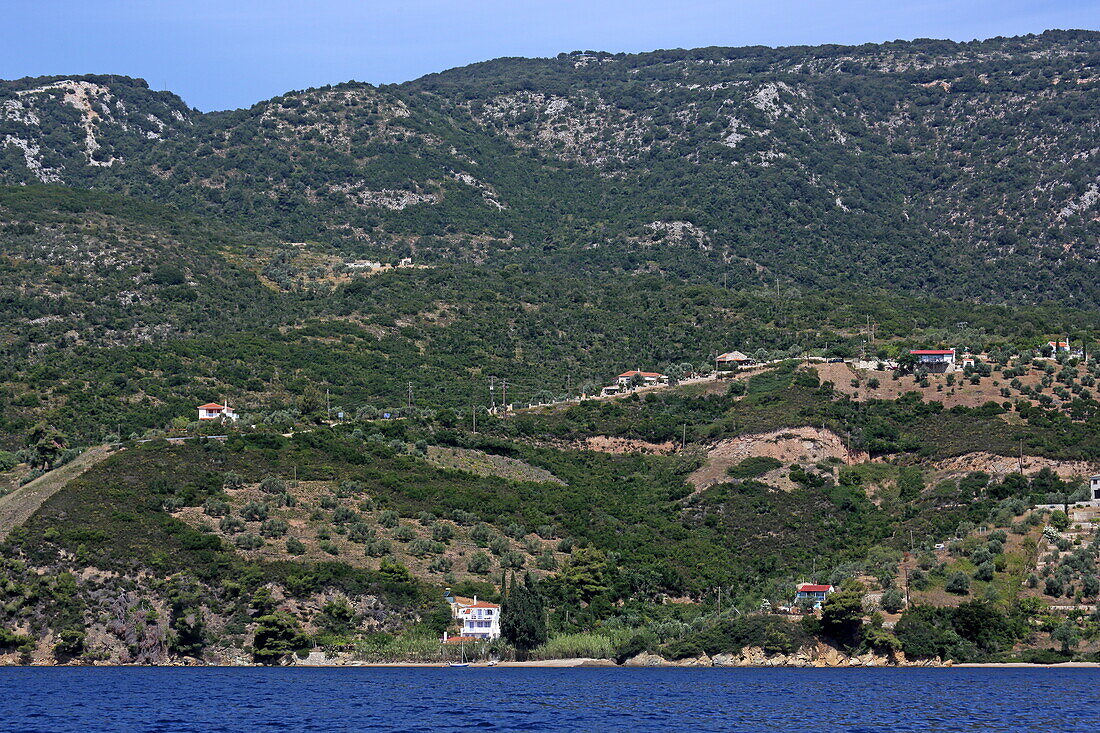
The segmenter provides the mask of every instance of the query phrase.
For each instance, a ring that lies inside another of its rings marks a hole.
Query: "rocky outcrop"
[[[930,660],[908,660],[901,651],[887,655],[870,652],[857,655],[849,655],[827,644],[820,643],[815,646],[804,647],[788,654],[769,654],[759,647],[746,647],[735,653],[720,653],[709,657],[705,655],[673,661],[666,660],[658,655],[646,652],[627,660],[623,666],[643,667],[672,666],[755,667],[888,667],[934,667],[951,666],[950,660],[945,662],[937,658]]]

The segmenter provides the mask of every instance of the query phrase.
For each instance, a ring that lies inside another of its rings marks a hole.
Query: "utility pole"
[[[326,386],[326,407],[327,419],[331,421],[331,412],[330,389]]]
[[[490,376],[490,386],[489,386],[491,406],[490,411],[491,413],[495,413],[495,376]]]
[[[471,404],[471,411],[473,424],[473,428],[472,432],[476,435],[476,420],[477,410],[476,405]]]
[[[505,412],[507,412],[507,404],[508,406],[507,397],[507,380],[503,378],[502,383],[502,406]]]
[[[686,450],[686,431],[687,425],[685,422],[683,426],[682,443],[682,450]]]
[[[407,384],[408,394],[408,406],[411,410],[413,403],[413,384],[410,380]]]

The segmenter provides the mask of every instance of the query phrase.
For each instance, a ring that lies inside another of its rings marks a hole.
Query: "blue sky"
[[[834,0],[830,2],[683,0],[480,0],[313,0],[5,0],[0,35],[0,78],[77,73],[115,73],[145,78],[154,89],[170,89],[203,111],[246,106],[285,91],[353,79],[374,83],[402,82],[435,71],[502,56],[549,56],[574,50],[641,51],[676,47],[857,43],[928,37],[962,40],[1038,32],[1051,28],[1100,28],[1100,0],[917,0]]]

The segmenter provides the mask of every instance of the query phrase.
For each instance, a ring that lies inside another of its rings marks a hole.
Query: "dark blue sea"
[[[456,730],[597,731],[639,730],[774,731],[1097,731],[1100,727],[1100,669],[811,669],[650,669],[414,668],[0,668],[0,729],[7,731],[443,731]]]

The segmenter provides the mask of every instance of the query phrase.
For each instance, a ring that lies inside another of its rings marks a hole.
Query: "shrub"
[[[441,573],[450,572],[452,565],[452,561],[448,558],[440,556],[433,559],[427,568],[432,572]]]
[[[1065,588],[1062,579],[1056,575],[1052,575],[1046,579],[1044,589],[1045,594],[1054,597],[1060,597],[1064,594]]]
[[[958,595],[965,595],[969,593],[970,581],[966,574],[960,571],[956,571],[949,576],[945,584],[945,590],[950,593]]]
[[[987,582],[993,579],[995,569],[992,562],[987,561],[980,564],[975,571],[974,578],[979,581]]]
[[[230,507],[226,502],[215,499],[208,499],[203,505],[204,514],[214,517],[225,517],[230,511]]]
[[[242,549],[251,550],[261,548],[265,543],[261,537],[251,533],[247,533],[239,536],[235,539],[236,546]]]
[[[297,556],[304,554],[307,548],[300,540],[294,537],[289,537],[286,542],[286,549],[289,554]]]
[[[491,568],[491,561],[489,556],[482,552],[476,552],[471,555],[467,561],[467,570],[472,573],[482,575],[487,574]]]
[[[293,495],[287,492],[285,492],[275,496],[272,500],[275,505],[279,507],[293,507],[297,505],[297,500]]]
[[[286,521],[280,518],[269,518],[262,523],[260,533],[263,537],[272,538],[279,538],[285,536],[288,530],[288,525]]]
[[[262,521],[266,519],[268,515],[268,508],[266,504],[260,502],[250,501],[241,509],[240,516],[246,521]]]
[[[454,537],[454,529],[449,523],[438,521],[431,525],[431,535],[433,540],[445,543]]]
[[[374,530],[368,525],[362,522],[354,522],[348,528],[348,540],[361,544],[374,540],[376,535]]]
[[[268,475],[263,478],[259,485],[260,490],[269,494],[278,494],[286,492],[286,483],[280,478],[273,475]]]
[[[502,569],[519,569],[523,567],[525,563],[524,556],[518,552],[510,550],[500,556],[500,565]]]
[[[424,526],[428,526],[432,524],[436,519],[435,515],[430,512],[422,511],[417,516],[419,523]]]
[[[326,540],[321,540],[319,543],[320,548],[325,552],[331,555],[335,556],[341,554],[338,546],[331,542]]]
[[[572,552],[574,545],[574,541],[570,538],[567,537],[560,540],[557,546],[558,552],[567,554]]]
[[[223,480],[223,488],[228,489],[238,489],[242,487],[244,482],[242,477],[238,474],[232,471],[224,473]]]
[[[517,539],[524,537],[527,533],[525,527],[517,523],[511,523],[505,527],[504,532],[507,536]]]
[[[375,540],[366,544],[365,549],[365,553],[372,557],[382,557],[391,554],[392,550],[390,543],[385,540]]]
[[[322,509],[331,510],[336,509],[339,505],[337,498],[333,495],[329,494],[321,497],[319,504]]]
[[[543,539],[548,540],[554,539],[555,533],[553,529],[550,525],[541,525],[536,529],[536,533]]]
[[[489,549],[494,555],[501,556],[509,550],[509,543],[503,537],[495,537],[489,544]]]
[[[432,542],[426,539],[419,538],[412,541],[408,547],[408,551],[412,554],[419,557],[424,557],[432,554]]]
[[[731,466],[727,469],[727,475],[735,479],[746,479],[755,478],[778,468],[783,465],[782,462],[772,457],[762,456],[752,456],[744,459],[738,464]]]
[[[379,516],[379,524],[383,527],[388,528],[392,528],[397,526],[399,519],[398,515],[395,511],[389,510],[385,510]]]
[[[403,543],[411,542],[417,538],[416,532],[409,526],[402,525],[402,526],[397,527],[393,534],[394,538]]]
[[[891,588],[883,593],[881,603],[883,609],[891,613],[896,613],[903,609],[905,605],[904,595],[898,588]]]
[[[336,524],[345,524],[353,521],[357,518],[357,514],[352,510],[343,506],[337,506],[334,511],[332,521]]]
[[[479,523],[470,531],[470,538],[474,543],[480,547],[484,547],[488,545],[495,535],[487,524]]]
[[[553,570],[557,569],[557,562],[553,553],[547,550],[542,553],[538,558],[535,566],[542,570]]]
[[[239,518],[230,516],[224,516],[219,523],[219,529],[226,534],[235,534],[242,531],[245,526],[244,522]]]

